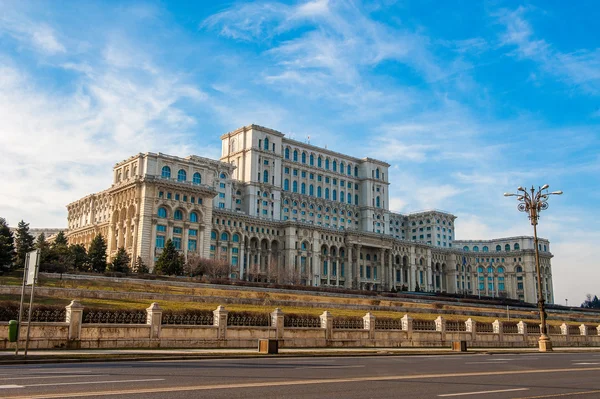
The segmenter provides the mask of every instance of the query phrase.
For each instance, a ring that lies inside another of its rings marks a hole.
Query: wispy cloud
[[[592,49],[581,49],[571,52],[563,52],[543,39],[537,38],[531,25],[526,18],[526,14],[531,10],[526,7],[521,6],[515,10],[503,10],[495,14],[499,22],[505,26],[505,30],[500,36],[500,45],[514,48],[512,55],[522,59],[530,59],[538,63],[545,73],[556,77],[565,83],[576,88],[593,95],[600,95],[600,48]]]

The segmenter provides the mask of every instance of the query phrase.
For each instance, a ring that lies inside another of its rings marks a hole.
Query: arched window
[[[167,216],[167,211],[164,207],[160,207],[159,209],[158,207],[158,213],[157,213],[159,218],[166,218]]]
[[[298,185],[297,181],[293,181],[292,186],[293,187],[292,191],[295,193],[299,192],[298,191]]]
[[[487,269],[488,274],[489,273],[493,273],[494,271],[493,267],[491,266],[490,265]]]
[[[474,246],[473,248],[473,252],[479,252],[479,250],[478,246]]]
[[[325,199],[329,199],[329,188],[325,188]]]
[[[334,160],[332,164],[332,168],[335,173],[337,170],[337,161]]]
[[[162,168],[161,177],[166,179],[170,179],[171,175],[171,170],[169,166],[165,166]]]
[[[174,212],[174,219],[177,220],[183,220],[183,212],[179,209]]]
[[[264,170],[263,173],[263,182],[265,183],[269,183],[269,172],[266,170]]]
[[[217,238],[217,232],[215,231],[211,231],[211,240],[216,240]]]
[[[516,273],[522,273],[523,271],[522,267],[521,266],[517,266],[515,270]]]
[[[319,168],[322,167],[322,159],[319,155],[317,162],[317,165]]]
[[[301,250],[304,251],[308,250],[307,249],[307,245],[306,242],[302,242],[301,246]]]
[[[479,266],[477,270],[478,273],[482,273],[484,272],[484,268],[481,266]]]
[[[328,170],[329,170],[329,159],[326,158],[325,161],[325,169]]]
[[[234,234],[232,237],[232,241],[237,243],[238,241],[239,243],[239,236],[238,234]]]
[[[322,197],[322,189],[319,185],[317,188],[317,197],[320,198]]]
[[[483,246],[482,251],[483,252],[488,252],[488,247],[487,246]]]
[[[284,181],[284,191],[289,191],[289,181],[290,180],[286,179]]]
[[[351,175],[351,169],[352,169],[350,164],[348,164],[347,167],[347,174],[350,175]]]
[[[344,173],[345,169],[345,164],[342,160],[342,162],[340,162],[340,173]]]
[[[186,181],[187,177],[187,174],[185,170],[181,169],[178,171],[177,180],[181,182]]]
[[[296,150],[294,150],[293,155],[293,161],[297,162],[298,160],[298,151]]]
[[[193,174],[193,184],[201,184],[201,174],[197,172]]]
[[[501,266],[497,268],[497,273],[499,274],[503,274],[505,271],[504,267]]]
[[[267,138],[265,138],[264,143],[264,150],[268,151],[269,149],[269,139]]]
[[[371,260],[371,258],[370,254],[366,254],[366,260],[369,261]]]
[[[507,244],[505,246],[505,251],[510,251],[510,246],[511,245]]]
[[[337,200],[337,191],[338,190],[334,189],[332,191],[332,200],[335,201]]]
[[[359,167],[355,166],[354,171],[354,176],[357,177],[358,177],[358,168]]]
[[[345,200],[345,193],[344,191],[340,191],[340,202],[344,202]]]
[[[497,245],[496,248],[496,252],[500,252],[501,250],[501,245]]]
[[[229,237],[227,233],[226,232],[222,232],[224,233],[221,233],[220,238],[221,241],[228,241],[229,239]]]
[[[464,246],[463,249],[463,251],[468,252],[469,251],[469,247],[468,246]]]
[[[301,183],[301,194],[306,194],[306,185],[303,181],[303,183]]]
[[[352,203],[351,193],[347,193],[347,203],[350,204]]]
[[[380,177],[380,172],[378,168],[376,170],[375,176],[378,180]]]
[[[222,179],[226,179],[227,177],[228,176],[224,173],[220,173],[220,178]]]
[[[309,185],[309,195],[314,196],[314,185],[310,184],[312,185]]]
[[[287,148],[285,150],[285,159],[290,159],[290,150],[291,149]]]
[[[376,207],[378,207],[379,209],[380,205],[380,198],[378,195],[376,198]]]
[[[314,155],[312,154],[310,154],[309,159],[309,164],[312,166],[314,166]]]
[[[195,212],[191,212],[190,215],[190,222],[198,222],[198,214]]]
[[[517,243],[515,243],[514,246],[514,250],[519,250],[520,248],[519,244]]]
[[[303,164],[306,164],[306,154],[304,151],[301,156],[301,160]]]
[[[359,196],[357,195],[356,194],[354,198],[355,202],[355,205],[358,205],[359,203]]]
[[[543,247],[543,251],[546,252],[547,252],[547,247],[545,244]]]

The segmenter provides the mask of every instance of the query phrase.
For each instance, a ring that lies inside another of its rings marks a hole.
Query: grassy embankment
[[[401,318],[406,312],[413,318],[423,320],[433,320],[440,315],[439,309],[450,311],[486,311],[476,306],[460,307],[449,304],[427,303],[410,303],[405,304],[383,298],[346,298],[307,293],[298,294],[294,293],[262,292],[249,289],[232,290],[211,288],[202,286],[194,287],[184,287],[171,284],[167,281],[162,284],[156,284],[142,280],[138,282],[97,280],[62,280],[54,278],[40,277],[40,286],[91,291],[131,292],[165,294],[186,296],[191,301],[174,301],[156,300],[164,310],[213,310],[223,302],[207,300],[207,298],[221,297],[240,300],[249,299],[260,300],[262,305],[232,303],[226,304],[226,308],[231,311],[270,312],[276,307],[269,302],[276,301],[292,301],[298,304],[294,306],[279,306],[284,313],[293,314],[320,315],[325,309],[310,305],[316,303],[326,303],[331,306],[328,310],[335,316],[352,317],[363,317],[366,311],[336,307],[351,304],[389,308],[389,310],[376,310],[371,312],[377,317]],[[84,298],[78,298],[85,307],[109,309],[145,309],[151,304],[149,300],[110,299]],[[44,305],[57,305],[66,306],[72,298],[36,296],[35,304]],[[463,321],[469,317],[480,322],[493,322],[497,317],[476,316],[467,316],[459,314],[443,314],[445,319]],[[511,312],[511,319],[537,323],[536,311]],[[0,285],[20,286],[22,282],[21,278],[12,276],[0,276]],[[19,300],[15,295],[0,295],[0,300]],[[550,319],[548,324],[560,324],[564,321]],[[406,306],[421,312],[407,312]]]

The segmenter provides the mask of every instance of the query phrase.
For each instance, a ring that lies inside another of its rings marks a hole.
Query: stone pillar
[[[518,333],[524,336],[525,339],[527,336],[527,324],[522,321],[519,321],[518,325],[517,323]]]
[[[147,319],[146,324],[150,326],[150,339],[160,339],[160,334],[162,322],[162,310],[156,301],[150,305],[150,307],[146,309],[147,315]]]
[[[411,317],[407,314],[406,314],[402,317],[401,322],[402,326],[402,330],[407,332],[408,336],[409,340],[410,339],[412,335],[413,325],[413,318]]]
[[[239,247],[238,262],[239,273],[238,276],[240,280],[244,280],[245,276],[244,263],[245,265],[245,247],[243,243],[243,239],[242,237],[242,242]]]
[[[585,336],[589,335],[588,334],[587,326],[584,324],[579,325],[580,335]]]
[[[332,337],[333,323],[333,317],[329,311],[325,311],[320,315],[321,327],[321,328],[325,330],[325,339],[329,341]]]
[[[435,320],[436,327],[436,331],[442,333],[442,337],[446,330],[446,321],[442,316],[438,316]]]
[[[66,306],[66,321],[69,325],[68,336],[68,340],[76,341],[80,339],[83,316],[83,311],[84,307],[76,300],[72,300],[70,304]]]
[[[222,340],[226,339],[227,325],[228,311],[220,304],[213,312],[213,324],[217,329],[217,339]]]
[[[467,319],[465,323],[466,327],[466,332],[467,332],[471,333],[472,339],[474,342],[476,339],[477,333],[476,322],[475,322],[471,318]]]
[[[271,327],[275,329],[277,339],[283,339],[284,333],[284,314],[281,310],[280,308],[276,308],[271,314]]]
[[[388,251],[388,272],[387,277],[388,275],[388,290],[390,290],[395,287],[395,280],[393,262],[393,256],[391,251],[392,250]]]
[[[503,341],[503,324],[501,321],[497,320],[495,320],[492,324],[493,328],[493,332],[496,334],[498,334],[499,340],[500,342]]]
[[[368,312],[364,317],[363,315],[363,328],[369,332],[369,339],[372,339],[371,340],[375,338],[375,322],[376,318],[375,317],[372,313]]]
[[[569,327],[566,323],[562,323],[560,327],[561,331],[561,335],[566,335],[568,340],[569,331]]]
[[[354,246],[350,245],[347,248],[347,261],[346,265],[347,265],[346,269],[345,287],[348,288],[352,288],[353,275],[353,271],[352,254],[353,247]]]
[[[598,325],[596,329],[597,329],[597,335],[599,335],[600,337],[600,325]]]

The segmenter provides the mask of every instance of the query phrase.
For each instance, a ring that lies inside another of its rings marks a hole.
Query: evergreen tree
[[[141,256],[138,256],[135,265],[135,269],[134,271],[139,274],[148,274],[149,272],[149,268],[145,265]]]
[[[88,250],[88,256],[91,270],[97,272],[103,273],[106,269],[107,265],[107,244],[105,240],[101,234],[97,234],[93,239]]]
[[[57,235],[55,239],[54,238],[53,246],[68,246],[68,242],[66,237],[63,231],[60,231]]]
[[[4,218],[0,217],[0,271],[11,268],[14,262],[15,255],[16,255],[13,235],[9,228],[8,224]]]
[[[45,234],[41,233],[36,240],[35,248],[40,249],[39,270],[45,272],[50,272],[54,271],[53,266],[55,262],[55,258],[53,252],[50,247],[46,240]]]
[[[113,272],[125,273],[129,272],[129,267],[131,260],[129,255],[123,247],[119,248],[115,257],[109,265],[108,264],[107,270]]]
[[[174,245],[170,239],[168,239],[162,252],[157,261],[155,266],[155,270],[156,274],[173,275],[182,275],[184,262],[183,258],[178,252],[175,248]]]
[[[26,254],[34,249],[34,238],[29,232],[29,224],[21,220],[19,223],[17,228],[15,244],[16,248],[16,267],[24,267],[25,257],[26,259]]]
[[[69,255],[69,263],[75,270],[82,271],[88,270],[89,265],[89,261],[88,257],[87,252],[84,246],[80,244],[76,244],[68,247]]]
[[[53,262],[54,270],[61,273],[67,270],[73,269],[73,266],[71,262],[70,252],[68,247],[68,243],[63,231],[60,231],[55,238],[51,246],[52,258]]]
[[[586,299],[586,300],[581,306],[582,308],[593,309],[600,309],[600,299],[596,295],[592,300],[591,294],[587,294]]]

